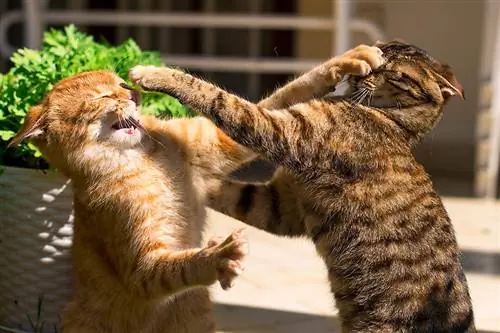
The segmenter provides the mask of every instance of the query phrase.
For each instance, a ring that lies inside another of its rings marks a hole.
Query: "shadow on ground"
[[[219,303],[215,305],[217,316],[218,329],[224,332],[246,333],[261,332],[287,332],[291,333],[309,331],[316,333],[340,333],[340,328],[338,320],[332,316],[325,316],[287,311],[285,310],[252,307],[241,305],[232,305]]]
[[[500,275],[500,254],[492,252],[484,252],[469,250],[462,250],[462,262],[464,270],[467,272],[495,275]]]
[[[217,315],[218,329],[224,332],[247,333],[261,332],[266,333],[275,332],[279,333],[283,332],[292,333],[304,332],[325,333],[340,333],[340,327],[338,319],[333,316],[326,316],[301,313],[283,310],[252,307],[241,305],[234,305],[218,303],[215,306]],[[497,331],[490,331],[478,330],[477,333],[500,333]]]

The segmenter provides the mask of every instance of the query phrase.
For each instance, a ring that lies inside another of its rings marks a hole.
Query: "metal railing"
[[[349,36],[349,31],[356,31],[366,34],[370,40],[375,41],[383,38],[383,32],[374,24],[366,20],[349,17],[350,1],[332,1],[333,6],[340,14],[339,20],[329,18],[252,14],[245,15],[237,14],[218,14],[210,13],[200,14],[188,13],[128,12],[106,11],[60,10],[46,9],[46,0],[37,1],[29,0],[23,0],[23,10],[6,12],[0,19],[0,53],[7,58],[15,49],[8,43],[7,36],[8,29],[11,25],[24,21],[27,27],[26,40],[26,45],[31,48],[39,48],[41,41],[41,34],[46,24],[65,24],[72,23],[86,26],[97,25],[103,25],[153,27],[191,27],[214,28],[235,28],[287,30],[298,30],[302,29],[335,31],[335,41],[332,55],[345,51],[350,47]],[[253,60],[251,68],[247,63],[248,59],[232,59],[227,67],[228,59],[221,59],[212,56],[202,57],[171,57],[164,55],[169,64],[194,68],[218,71],[236,71],[257,72],[264,71],[271,72],[274,65],[278,72],[284,71],[295,72],[310,68],[311,62],[298,60],[277,62],[266,59]]]
[[[162,54],[164,61],[171,65],[211,72],[241,72],[248,73],[248,87],[250,95],[255,95],[258,88],[257,74],[266,73],[297,73],[305,71],[318,63],[299,59],[279,60],[259,57],[259,49],[260,31],[267,29],[282,30],[315,30],[332,31],[332,55],[341,53],[350,47],[350,32],[362,32],[372,41],[383,39],[385,34],[371,21],[351,17],[351,4],[349,0],[332,0],[332,12],[336,17],[328,18],[276,15],[263,15],[258,13],[263,0],[252,0],[249,14],[214,14],[215,0],[204,0],[204,13],[151,12],[151,0],[141,2],[139,11],[88,11],[82,10],[81,0],[70,2],[71,10],[56,10],[48,9],[48,0],[23,0],[23,9],[6,13],[0,17],[0,53],[6,58],[16,49],[8,43],[7,34],[9,27],[16,23],[25,22],[25,46],[32,48],[40,47],[42,33],[46,25],[75,23],[82,26],[103,25],[114,25],[118,27],[118,34],[125,38],[127,26],[144,27],[196,27],[207,28],[203,31],[202,48],[204,56],[177,56]],[[479,119],[481,123],[476,146],[478,150],[476,168],[476,195],[492,198],[496,197],[496,190],[498,181],[500,150],[500,60],[500,29],[498,23],[498,6],[493,0],[489,0],[486,8],[489,19],[486,23],[485,39],[485,54],[493,54],[492,59],[483,59],[483,79],[489,78],[484,90],[489,90],[492,97],[487,98],[489,105],[480,112]],[[243,28],[250,29],[249,58],[221,57],[214,55],[214,37],[213,28]],[[147,44],[147,31],[141,29],[142,33],[138,35],[139,43]],[[159,35],[164,46],[171,36],[163,29]],[[120,10],[126,9],[130,0],[118,0],[118,6]],[[163,10],[170,8],[173,0],[163,0],[162,5]],[[498,46],[496,51],[492,49],[492,45]]]
[[[485,15],[483,37],[482,63],[480,82],[481,89],[476,142],[475,191],[476,196],[484,197],[490,199],[495,199],[497,195],[497,189],[499,177],[500,159],[500,4],[496,1],[489,0],[485,4]]]

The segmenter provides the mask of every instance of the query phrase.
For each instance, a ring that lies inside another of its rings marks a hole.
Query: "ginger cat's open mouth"
[[[118,131],[119,130],[124,130],[125,132],[126,133],[132,135],[133,133],[134,135],[136,130],[142,128],[142,126],[138,120],[132,117],[126,117],[128,118],[121,119],[113,124],[111,128]]]

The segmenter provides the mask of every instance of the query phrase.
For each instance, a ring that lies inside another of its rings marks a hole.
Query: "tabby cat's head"
[[[366,77],[351,77],[351,86],[358,90],[362,90],[371,93],[370,105],[376,107],[386,107],[397,106],[396,101],[402,107],[406,107],[431,102],[443,104],[452,96],[464,97],[463,87],[452,72],[450,66],[441,63],[434,59],[424,50],[415,46],[398,41],[393,41],[385,43],[379,42],[374,45],[381,49],[386,62]],[[368,97],[365,101],[369,101]]]
[[[42,152],[49,162],[59,168],[64,168],[64,156],[79,154],[85,149],[103,149],[107,148],[116,149],[125,149],[133,147],[140,143],[144,135],[143,130],[139,122],[139,113],[137,108],[139,101],[139,93],[125,85],[124,81],[112,72],[104,71],[92,71],[78,74],[64,79],[57,83],[40,104],[35,106],[30,109],[20,129],[9,145],[14,145],[25,139],[30,139]]]
[[[381,66],[365,77],[349,77],[349,86],[353,92],[352,99],[356,102],[381,109],[384,113],[399,123],[403,127],[416,135],[419,139],[434,126],[440,118],[443,107],[452,95],[464,98],[463,88],[451,70],[450,66],[441,63],[432,57],[424,50],[418,47],[398,41],[393,41],[385,43],[378,42],[374,45],[381,49],[386,62]]]

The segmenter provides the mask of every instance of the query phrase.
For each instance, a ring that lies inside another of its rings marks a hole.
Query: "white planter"
[[[52,332],[55,325],[59,326],[61,310],[70,297],[71,287],[71,271],[70,250],[72,238],[72,191],[69,181],[55,172],[45,173],[35,170],[6,167],[4,174],[0,175],[0,326],[21,329],[30,329],[28,314],[35,323],[37,316],[39,298],[42,298],[41,312],[46,332]]]

